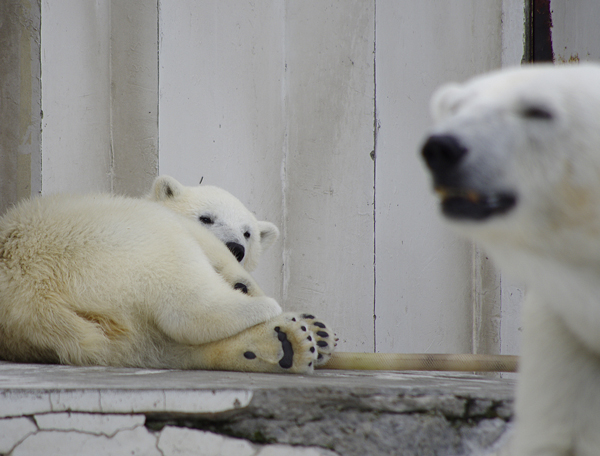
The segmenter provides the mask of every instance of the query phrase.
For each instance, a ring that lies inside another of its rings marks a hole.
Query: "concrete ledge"
[[[462,455],[479,454],[493,447],[509,428],[512,415],[514,380],[485,378],[480,376],[449,373],[318,371],[314,376],[300,376],[222,372],[159,370],[0,363],[0,454],[128,454],[171,456],[193,454],[237,456],[315,455],[371,456],[397,454],[408,455]]]

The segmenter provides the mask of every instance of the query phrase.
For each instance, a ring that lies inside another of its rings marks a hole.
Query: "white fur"
[[[471,187],[477,191],[508,191],[517,195],[517,204],[512,210],[481,221],[449,220],[455,229],[482,244],[503,269],[524,280],[527,285],[527,296],[524,305],[524,339],[516,408],[517,430],[511,453],[519,456],[540,455],[600,455],[600,65],[591,65],[556,67],[544,66],[515,69],[487,74],[460,85],[454,84],[440,89],[431,100],[435,124],[430,134],[454,136],[469,150],[460,168],[469,176]],[[548,113],[547,117],[527,114],[532,112]]]
[[[217,237],[195,220],[162,202],[98,194],[94,195],[56,195],[27,201],[8,211],[0,220],[0,359],[27,362],[57,362],[71,364],[245,370],[273,372],[311,372],[319,354],[326,360],[334,345],[333,333],[326,338],[330,345],[324,352],[316,345],[318,337],[307,339],[312,323],[301,316],[282,315],[278,303],[264,294],[252,278]],[[284,353],[278,332],[285,332],[294,350],[294,366],[283,369],[278,363]],[[211,205],[212,210],[240,210],[246,218],[249,211],[231,196]],[[170,184],[176,183],[184,196],[198,194],[170,179]],[[236,284],[244,284],[248,293],[236,288]],[[243,356],[248,350],[256,356],[251,359]]]

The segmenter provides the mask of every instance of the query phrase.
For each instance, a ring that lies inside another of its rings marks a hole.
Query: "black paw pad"
[[[320,322],[314,322],[313,324],[318,327],[324,329],[326,328],[325,324],[324,324]]]
[[[315,316],[308,314],[303,314],[300,316],[304,319],[314,319],[315,317]]]
[[[321,337],[328,338],[329,336],[329,334],[327,332],[323,331],[317,331],[317,333],[316,334]]]
[[[287,369],[291,368],[293,364],[293,357],[294,353],[293,348],[291,342],[287,339],[287,335],[278,327],[273,328],[277,333],[278,339],[281,343],[282,347],[284,353],[282,358],[280,359],[279,364],[282,368]]]
[[[317,344],[319,347],[327,347],[328,345],[328,343],[324,341],[318,341]]]
[[[244,353],[244,357],[249,360],[254,359],[256,358],[256,354],[250,351],[248,351]]]
[[[248,289],[246,285],[242,283],[237,283],[234,285],[234,289],[239,290],[246,294],[248,294]]]

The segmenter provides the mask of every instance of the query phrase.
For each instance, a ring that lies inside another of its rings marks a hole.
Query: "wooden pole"
[[[504,372],[516,372],[518,367],[518,356],[504,355],[458,354],[397,354],[375,353],[334,352],[327,363],[318,367],[320,369],[367,370],[389,370],[404,371],[409,370],[432,371]]]

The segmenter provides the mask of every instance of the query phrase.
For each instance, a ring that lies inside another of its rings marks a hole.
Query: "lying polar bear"
[[[516,405],[517,428],[511,455],[600,455],[600,65],[550,66],[528,67],[484,75],[462,85],[449,85],[439,90],[432,99],[432,111],[435,122],[421,151],[432,175],[434,186],[441,199],[441,209],[446,219],[455,229],[482,244],[503,267],[523,279],[527,285],[527,296],[523,310],[524,335]]]
[[[306,373],[327,360],[335,345],[334,334],[312,315],[283,313],[278,303],[265,295],[223,242],[181,208],[169,208],[169,195],[155,201],[98,194],[79,196],[59,195],[31,199],[9,210],[0,220],[0,359],[24,362],[48,362],[69,364]],[[202,188],[186,188],[169,177],[168,182],[183,192],[192,204],[197,204]],[[212,201],[216,212],[219,205],[231,204],[231,199]],[[156,184],[165,183],[165,178],[158,178]],[[248,230],[258,228],[250,222]]]

